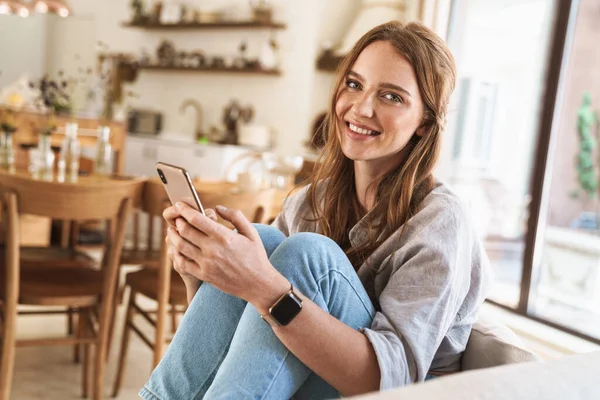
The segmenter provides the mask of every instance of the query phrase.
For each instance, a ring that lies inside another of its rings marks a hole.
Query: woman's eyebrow
[[[384,88],[392,89],[398,91],[405,93],[407,96],[412,97],[412,96],[409,91],[408,91],[400,86],[389,83],[382,83],[380,86]]]
[[[410,97],[412,97],[412,96],[409,91],[408,91],[400,86],[394,84],[388,83],[383,83],[379,85],[381,86],[380,87],[391,89],[404,93]],[[352,76],[360,80],[364,81],[364,78],[358,73],[354,71],[349,71],[347,76]]]

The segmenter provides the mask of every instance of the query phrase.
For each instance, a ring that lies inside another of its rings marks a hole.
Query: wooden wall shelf
[[[128,28],[137,28],[151,30],[190,30],[213,29],[266,29],[285,29],[287,24],[276,22],[266,23],[254,21],[231,21],[227,22],[223,21],[222,22],[206,23],[187,23],[167,24],[153,23],[139,24],[128,22],[123,22],[121,26]]]
[[[224,67],[220,68],[214,67],[184,67],[172,66],[174,67],[155,65],[138,66],[140,70],[160,71],[171,71],[194,72],[207,72],[226,73],[249,74],[254,74],[275,76],[279,76],[283,73],[278,69],[251,69],[229,68]]]
[[[321,54],[317,61],[316,65],[318,70],[329,72],[335,72],[339,66],[342,61],[344,57],[342,56],[335,55],[329,51]]]

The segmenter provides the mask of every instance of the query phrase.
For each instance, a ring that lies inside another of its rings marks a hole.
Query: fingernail
[[[180,209],[184,207],[182,206],[184,206],[182,202],[177,202],[175,205],[177,209]]]
[[[218,204],[215,208],[219,211],[222,212],[226,212],[227,210],[227,208],[223,206],[219,205]]]

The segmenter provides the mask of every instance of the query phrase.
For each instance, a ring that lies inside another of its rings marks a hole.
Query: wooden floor
[[[11,399],[28,400],[81,399],[81,365],[73,363],[73,352],[72,347],[41,347],[37,348],[17,348],[14,379]],[[151,353],[142,341],[134,338],[130,344],[125,376],[123,385],[118,399],[139,399],[137,394],[139,390],[146,382],[151,372]],[[19,318],[19,337],[33,337],[40,332],[51,335],[64,335],[66,323],[63,317],[57,316],[46,317],[28,316]],[[118,347],[121,337],[117,337],[111,353],[105,377],[105,398],[111,398],[112,385],[115,375]],[[124,311],[120,309],[118,331],[120,336]]]

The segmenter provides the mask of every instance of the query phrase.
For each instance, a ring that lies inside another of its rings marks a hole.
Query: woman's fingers
[[[180,214],[189,224],[209,236],[217,236],[224,237],[230,234],[233,231],[209,217],[202,214],[184,203],[177,203],[176,206]]]
[[[205,215],[212,220],[216,222],[218,222],[218,217],[216,211],[212,209],[205,209]]]
[[[176,221],[176,230],[179,235],[180,236],[198,248],[202,248],[202,243],[207,237],[204,233],[195,228],[191,225],[183,218],[178,218]]]
[[[192,260],[186,258],[182,254],[171,248],[170,255],[172,259],[174,269],[180,274],[185,275],[190,275],[195,277],[201,280],[201,270],[198,264]]]
[[[175,227],[175,222],[177,218],[181,217],[180,213],[176,207],[171,206],[171,207],[166,208],[163,212],[163,217],[167,222],[169,226]]]
[[[239,209],[230,209],[220,205],[216,207],[216,208],[219,215],[224,219],[232,224],[237,230],[241,234],[245,236],[253,241],[260,241],[260,238],[256,229],[248,219],[244,215]]]
[[[200,257],[200,249],[193,244],[182,236],[171,227],[167,229],[167,239],[170,243],[175,252],[180,254],[190,259],[194,260]]]

